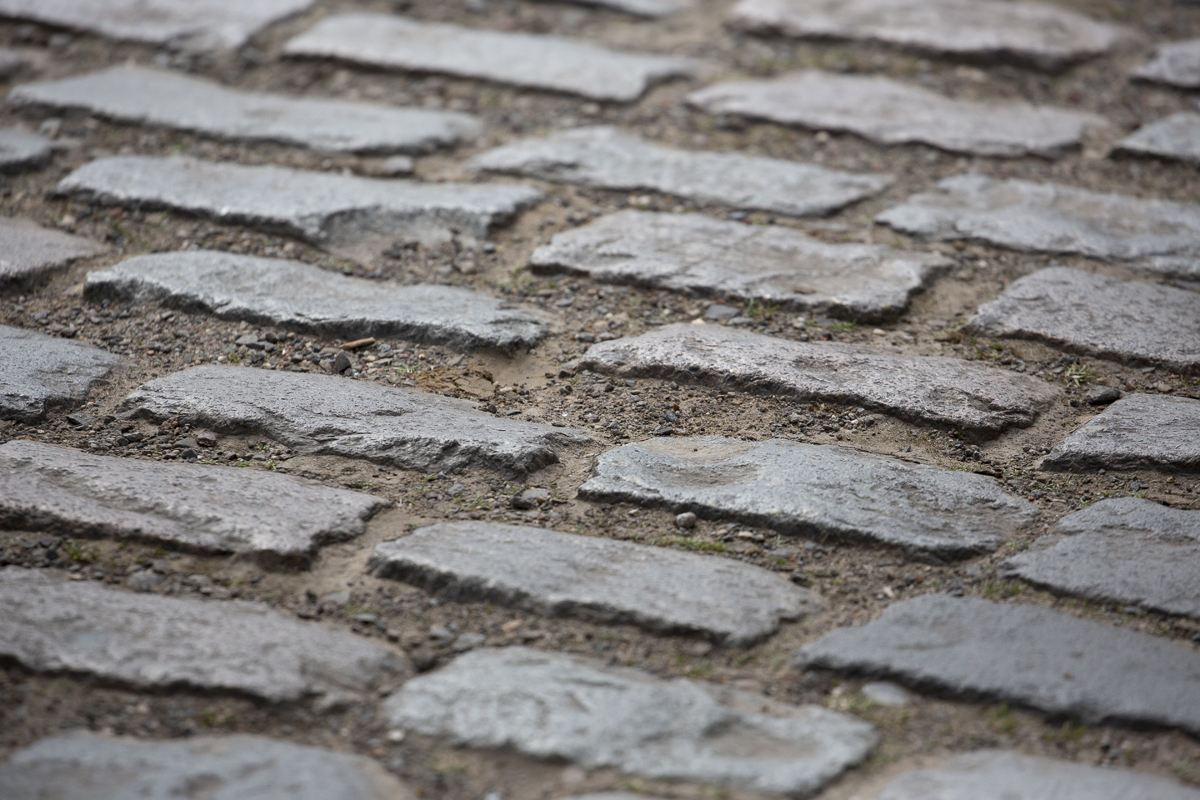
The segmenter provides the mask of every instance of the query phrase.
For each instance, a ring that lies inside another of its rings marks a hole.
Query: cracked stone
[[[1152,60],[1132,72],[1132,77],[1142,80],[1166,84],[1182,88],[1200,88],[1200,38],[1162,44],[1158,46],[1155,56]]]
[[[1139,393],[1130,395],[1110,405],[1104,412],[1090,420],[1053,448],[1043,462],[1042,469],[1072,471],[1149,469],[1195,471],[1200,469],[1200,441],[1189,432],[1200,431],[1200,400]]]
[[[63,268],[75,260],[92,256],[104,252],[104,248],[87,239],[41,227],[30,221],[18,219],[2,219],[0,223],[0,252],[4,253],[0,261],[0,286],[10,283],[22,283],[36,280],[47,273]]]
[[[1148,156],[1200,164],[1200,114],[1181,112],[1145,126],[1119,142],[1115,147],[1119,153]]]
[[[38,420],[53,408],[73,409],[84,399],[94,384],[107,378],[120,359],[115,355],[90,346],[26,330],[0,325],[0,418],[31,422]]]

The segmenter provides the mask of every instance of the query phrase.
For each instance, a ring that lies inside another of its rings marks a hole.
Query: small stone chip
[[[1149,62],[1133,71],[1132,77],[1142,80],[1167,84],[1181,88],[1200,88],[1200,38],[1160,44],[1154,58]]]
[[[1150,469],[1200,471],[1200,400],[1139,393],[1130,395],[1112,404],[1101,414],[1090,420],[1053,448],[1043,461],[1042,469],[1077,471]]]
[[[1121,153],[1148,156],[1200,164],[1200,114],[1188,112],[1181,112],[1145,126],[1121,141],[1116,146],[1116,150]]]
[[[49,160],[55,149],[54,143],[40,136],[11,129],[0,129],[0,170],[4,171],[21,169],[42,164]]]
[[[73,408],[83,400],[94,384],[107,378],[120,359],[115,355],[90,346],[21,329],[0,325],[0,419],[12,419],[31,423],[41,418],[52,408]]]
[[[75,260],[103,253],[105,248],[84,238],[41,227],[28,220],[6,218],[0,220],[0,276],[0,285],[33,281],[52,271],[60,269]]]

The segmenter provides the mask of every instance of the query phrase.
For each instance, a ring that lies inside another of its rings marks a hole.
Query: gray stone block
[[[980,307],[965,328],[981,335],[1039,340],[1076,353],[1133,363],[1161,364],[1174,370],[1193,371],[1200,367],[1200,293],[1154,284],[1126,281],[1073,269],[1052,266],[1017,280],[997,299]]]
[[[0,419],[14,419],[25,422],[37,421],[53,408],[72,408],[82,401],[95,383],[106,378],[119,361],[117,356],[90,346],[21,329],[0,325]]]
[[[11,129],[0,129],[0,170],[6,171],[15,170],[41,165],[49,160],[55,149],[55,143],[40,136]]]
[[[1003,566],[1009,573],[1056,592],[1081,596],[1096,601],[1137,606],[1158,612],[1200,618],[1200,586],[1196,565],[1200,563],[1200,511],[1175,510],[1141,498],[1106,499],[1062,519],[1029,550],[1010,559]]]
[[[897,356],[867,347],[834,343],[802,343],[717,325],[674,324],[638,336],[596,344],[569,367],[631,378],[649,377],[865,407],[910,421],[961,428],[977,434],[996,434],[1012,426],[1028,427],[1059,392],[1043,380],[954,358]]]
[[[1200,278],[1200,205],[1159,200],[1144,200],[1125,195],[1097,193],[1058,184],[995,179],[980,175],[959,175],[939,181],[937,192],[911,196],[905,203],[877,215],[876,221],[912,235],[938,240],[974,240],[1022,251],[1081,255],[1118,262],[1165,275],[1194,279]]]
[[[1028,525],[1038,513],[1032,505],[1002,489],[994,479],[981,475],[912,463],[837,446],[817,446],[776,439],[760,442],[747,442],[721,437],[654,438],[605,452],[596,460],[595,475],[578,490],[582,499],[600,502],[623,502],[695,513],[704,518],[738,521],[795,535],[896,546],[915,557],[945,561],[992,552]]]
[[[1039,710],[1056,717],[1073,716],[1089,724],[1107,723],[1180,728],[1194,734],[1200,731],[1200,655],[1190,648],[1163,638],[1093,622],[1037,606],[1000,604],[973,598],[928,595],[890,605],[876,621],[862,626],[838,629],[803,647],[796,656],[798,665],[893,678],[919,689],[982,702],[1006,702]]]
[[[868,320],[892,318],[904,312],[911,298],[954,263],[939,255],[864,244],[829,244],[788,228],[742,224],[714,219],[703,214],[674,214],[624,211],[602,217],[586,226],[555,235],[549,245],[535,249],[529,264],[540,272],[564,271],[611,283],[632,284],[745,300],[764,300],[786,307]]]
[[[74,260],[96,255],[104,251],[103,247],[87,239],[44,228],[28,220],[7,218],[0,221],[0,286],[11,283],[22,283],[36,280],[51,271],[62,268]]]
[[[670,78],[692,76],[709,69],[704,62],[682,57],[613,51],[580,39],[512,32],[499,32],[370,13],[348,13],[327,17],[308,31],[289,41],[284,48],[285,55],[340,59],[380,68],[455,75],[536,89],[580,95],[598,100],[627,102],[638,99],[649,86]]]
[[[731,22],[749,30],[806,38],[871,41],[948,55],[979,59],[1020,61],[1055,70],[1077,61],[1103,54],[1125,37],[1122,30],[1058,6],[1032,2],[1005,2],[1001,0],[742,0],[733,9]]]
[[[1200,88],[1200,38],[1162,44],[1158,47],[1154,58],[1132,72],[1132,78],[1153,82],[1162,83],[1182,88]]]
[[[818,598],[774,573],[732,560],[537,528],[467,521],[439,524],[416,530],[412,535],[377,545],[370,561],[377,575],[411,583],[453,600],[482,601],[520,608],[548,616],[571,616],[608,623],[629,623],[660,633],[702,633],[720,643],[745,646],[776,632],[781,619],[794,619],[821,609]]]
[[[139,303],[156,303],[231,319],[349,338],[392,336],[419,342],[442,344],[457,349],[497,348],[508,351],[534,346],[546,333],[541,314],[462,288],[431,285],[409,286],[349,277],[296,261],[259,258],[214,251],[180,251],[135,257],[104,270],[90,272],[85,285],[85,297],[94,300],[113,298]]]
[[[361,637],[284,616],[263,603],[204,601],[110,589],[89,581],[71,582],[64,573],[8,567],[0,570],[0,655],[38,674],[69,674],[143,690],[186,689],[244,694],[272,702],[295,702],[315,697],[342,698],[361,696],[406,666],[404,658]]]
[[[467,401],[332,376],[234,367],[206,366],[186,370],[144,384],[124,401],[122,411],[156,420],[178,415],[186,422],[228,432],[249,432],[267,436],[305,454],[343,456],[431,472],[481,466],[520,476],[557,462],[560,449],[592,442],[583,431],[481,414]]]
[[[560,758],[588,768],[610,768],[647,778],[685,781],[804,797],[809,796],[867,755],[877,741],[870,724],[817,706],[790,706],[732,688],[680,679],[665,681],[633,668],[607,667],[584,657],[512,648],[477,650],[458,658],[447,667],[408,682],[384,703],[383,713],[392,724],[418,734],[448,738],[457,744],[475,748],[510,749],[541,759]]]
[[[468,162],[469,168],[522,175],[551,181],[626,191],[655,191],[696,202],[770,211],[793,216],[817,216],[830,214],[847,205],[878,194],[893,182],[891,176],[840,172],[809,164],[730,153],[680,150],[650,143],[610,127],[587,127],[565,131],[546,138],[524,140],[483,153]]]
[[[14,440],[0,446],[0,528],[15,530],[51,530],[60,535],[97,536],[148,541],[204,553],[253,555],[271,561],[306,563],[321,545],[361,535],[368,519],[387,503],[370,495],[331,488],[283,474],[227,467],[150,462],[96,455],[32,441]]]
[[[1189,471],[1200,470],[1200,413],[1200,400],[1137,393],[1113,403],[1104,412],[1090,420],[1053,448],[1043,461],[1042,469],[1072,471],[1150,469]]]
[[[1108,125],[1104,118],[1093,114],[1018,102],[987,102],[953,99],[921,87],[877,76],[841,75],[817,71],[803,71],[768,80],[732,81],[711,86],[688,95],[689,102],[713,114],[732,114],[824,131],[847,131],[883,144],[925,143],[951,152],[1007,157],[1034,155],[1052,157],[1079,143],[1087,129]]]
[[[1181,112],[1145,126],[1119,142],[1115,148],[1118,153],[1154,157],[1200,164],[1200,113]]]

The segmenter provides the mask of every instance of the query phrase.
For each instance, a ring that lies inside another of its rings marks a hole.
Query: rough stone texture
[[[108,737],[87,732],[50,737],[14,754],[0,769],[0,780],[6,800],[128,800],[172,800],[189,796],[214,800],[412,800],[413,794],[372,759],[247,735],[199,737],[173,741],[150,741]]]
[[[1200,38],[1159,45],[1154,58],[1144,65],[1133,71],[1132,76],[1137,79],[1168,84],[1182,88],[1200,88]]]
[[[104,251],[103,247],[84,238],[41,227],[27,220],[5,218],[0,220],[0,286],[10,283],[20,283],[37,279],[46,273],[63,267],[74,260],[96,255]]]
[[[1007,2],[1003,0],[742,0],[732,11],[732,21],[743,28],[804,38],[866,40],[963,57],[1014,60],[1053,69],[1109,51],[1123,36],[1121,30],[1057,6],[1031,2]]]
[[[106,378],[119,361],[118,357],[105,351],[64,339],[47,336],[36,332],[0,325],[0,418],[31,422],[41,418],[52,408],[72,408],[84,398],[95,383]]]
[[[1194,371],[1200,367],[1200,293],[1160,285],[1126,281],[1069,268],[1057,267],[1040,270],[1013,283],[999,298],[981,306],[967,324],[968,330],[990,336],[1040,340],[1073,352],[1127,362],[1161,364],[1175,370]]]
[[[467,401],[331,376],[235,367],[204,366],[187,370],[146,383],[128,397],[121,408],[126,412],[159,420],[179,414],[185,422],[222,431],[244,431],[267,436],[306,454],[339,455],[429,472],[471,467],[488,467],[512,474],[524,474],[558,461],[559,449],[592,441],[585,432],[481,414]]]
[[[805,666],[891,677],[920,689],[983,701],[1001,701],[1037,709],[1055,716],[1073,716],[1089,724],[1112,723],[1174,727],[1200,733],[1200,653],[1169,640],[1085,620],[1036,606],[999,604],[974,598],[956,598],[945,595],[927,595],[888,606],[877,620],[866,625],[835,630],[798,651],[797,662]]]
[[[599,100],[628,102],[638,99],[650,85],[674,77],[692,76],[706,70],[705,63],[689,58],[609,50],[580,39],[522,33],[500,32],[427,22],[380,14],[350,13],[328,17],[284,46],[285,55],[342,59],[372,66],[481,79],[523,87],[575,94]]]
[[[529,264],[542,272],[562,270],[613,283],[628,283],[744,300],[765,299],[785,307],[824,312],[866,320],[892,318],[904,312],[912,296],[952,265],[951,260],[938,255],[865,244],[830,244],[784,227],[748,225],[714,219],[706,215],[623,211],[600,218],[589,225],[555,235],[549,245],[535,249]]]
[[[570,367],[626,377],[647,377],[729,387],[744,391],[784,395],[805,399],[861,406],[912,421],[957,427],[980,434],[995,434],[1014,426],[1029,426],[1058,393],[1042,380],[953,358],[896,356],[863,346],[832,343],[803,343],[716,325],[674,324],[638,336],[594,345]]]
[[[210,602],[109,589],[97,583],[68,581],[64,573],[8,567],[0,570],[0,654],[37,673],[74,674],[144,690],[183,688],[246,694],[273,702],[299,701],[314,696],[345,697],[363,693],[404,666],[401,658],[363,638],[285,616],[263,604],[238,601]]]
[[[1124,469],[1156,469],[1190,471],[1200,471],[1200,400],[1138,393],[1115,402],[1101,414],[1086,423],[1052,449],[1043,462],[1043,469],[1081,471]]]
[[[11,129],[0,129],[0,170],[15,170],[42,164],[50,158],[54,150],[54,143],[40,136]]]
[[[944,560],[990,553],[1030,523],[1036,515],[1035,507],[1006,492],[990,477],[918,464],[835,446],[817,446],[776,439],[760,442],[746,442],[722,437],[708,436],[687,438],[660,438],[616,448],[598,456],[594,476],[579,489],[581,499],[603,502],[625,502],[691,512],[709,519],[734,520],[797,535],[898,546],[912,556]]]
[[[298,237],[329,250],[368,260],[399,239],[409,238],[427,242],[445,241],[456,233],[468,238],[485,238],[490,227],[507,221],[520,210],[542,198],[540,193],[530,187],[492,184],[421,183],[404,180],[382,180],[336,174],[300,171],[276,166],[248,166],[204,161],[184,156],[160,157],[125,156],[98,159],[76,170],[59,183],[56,191],[89,201],[138,207],[162,207],[207,217],[229,224],[239,224]]]
[[[938,192],[911,196],[905,203],[877,215],[876,221],[913,235],[940,240],[976,240],[1024,251],[1086,255],[1097,259],[1127,262],[1136,267],[1177,277],[1200,279],[1200,205],[1158,200],[1144,200],[1125,195],[1097,193],[1058,184],[995,179],[979,175],[959,175],[938,182]]]
[[[650,18],[662,18],[695,7],[695,0],[567,0],[576,4],[620,11],[636,16]]]
[[[809,164],[729,153],[680,150],[649,143],[611,127],[600,126],[574,129],[543,138],[522,141],[484,152],[467,163],[470,168],[528,176],[552,181],[625,191],[650,190],[704,203],[765,210],[796,216],[824,215],[883,191],[893,181],[889,176],[840,172]]]
[[[178,73],[127,65],[69,78],[19,86],[9,93],[8,102],[21,106],[38,106],[85,112],[131,124],[160,126],[230,139],[262,141],[305,146],[327,151],[367,154],[420,153],[478,137],[483,130],[478,120],[466,114],[349,101],[294,98],[282,95],[241,91]]]
[[[821,608],[817,598],[774,573],[740,562],[636,544],[536,528],[467,521],[438,524],[415,531],[412,535],[376,546],[371,561],[378,576],[403,580],[455,600],[482,600],[553,616],[574,616],[608,623],[631,623],[650,630],[671,633],[703,633],[721,643],[747,645],[777,631],[780,619],[793,619]]]
[[[1052,591],[1082,596],[1091,600],[1133,605],[1156,611],[1200,618],[1200,582],[1197,578],[1197,566],[1200,562],[1200,511],[1175,510],[1140,498],[1107,499],[1062,519],[1028,551],[1009,559],[1004,566],[1009,572]]]
[[[212,314],[219,317],[343,337],[392,336],[414,341],[442,344],[464,351],[484,347],[508,350],[531,347],[546,334],[538,315],[464,288],[429,285],[408,286],[348,277],[301,262],[253,257],[214,251],[181,251],[134,257],[107,269],[89,273],[85,286],[86,299],[116,298],[134,303],[154,303]]]
[[[952,152],[992,156],[1015,157],[1030,154],[1052,157],[1079,143],[1087,129],[1106,125],[1104,118],[1092,114],[1015,102],[981,102],[953,99],[921,87],[877,76],[840,75],[817,71],[804,71],[769,80],[734,81],[715,85],[689,94],[689,102],[713,114],[734,114],[825,131],[848,131],[883,144],[924,143]]]
[[[270,24],[300,12],[312,5],[313,0],[141,0],[0,0],[0,15],[74,29],[94,32],[109,38],[156,44],[174,43],[189,49],[218,49],[239,47],[258,31]]]
[[[386,504],[371,495],[331,488],[283,474],[225,467],[162,463],[95,455],[72,449],[16,439],[0,446],[0,527],[15,530],[53,530],[57,535],[110,537],[163,543],[194,551],[216,554],[245,553],[277,560],[306,562],[322,544],[354,537],[365,531],[365,521]]]
[[[942,766],[905,773],[889,784],[875,800],[1200,800],[1200,791],[1156,776],[1129,771],[1094,767],[1005,751],[983,750],[957,756]]]
[[[804,797],[813,793],[870,752],[877,738],[870,724],[817,706],[791,706],[724,686],[699,684],[685,679],[665,681],[631,668],[607,667],[584,657],[512,647],[476,651],[460,657],[447,667],[408,682],[384,703],[383,713],[393,724],[415,733],[448,738],[458,744],[478,748],[509,748],[537,758],[562,758],[588,768],[611,768],[652,779],[679,780]]]
[[[1125,154],[1149,156],[1200,164],[1200,114],[1181,112],[1145,126],[1119,142],[1116,147],[1117,151]]]

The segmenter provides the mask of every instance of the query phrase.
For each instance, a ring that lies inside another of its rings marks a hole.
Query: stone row
[[[1117,152],[1131,155],[1146,156],[1182,161],[1194,164],[1200,164],[1200,113],[1180,112],[1143,127],[1119,142],[1116,147]]]
[[[1133,72],[1133,77],[1147,81],[1161,83],[1187,89],[1200,88],[1200,38],[1160,44],[1153,59]]]
[[[1195,434],[1200,428],[1200,400],[1138,393],[1120,400],[1073,432],[1051,450],[1042,463],[1042,469],[1078,471],[1151,469],[1193,471],[1200,470],[1200,439]]]
[[[96,383],[107,378],[120,361],[117,356],[87,345],[26,330],[0,325],[0,419],[13,419],[25,422],[33,422],[45,416],[53,408],[72,409],[80,403]]]
[[[0,129],[0,170],[11,171],[42,165],[50,159],[55,150],[55,144],[44,137],[12,129]]]
[[[103,252],[105,248],[84,238],[41,227],[27,220],[6,218],[0,220],[0,252],[4,253],[0,261],[0,287],[34,282],[51,272],[62,268],[76,260],[97,255]]]

